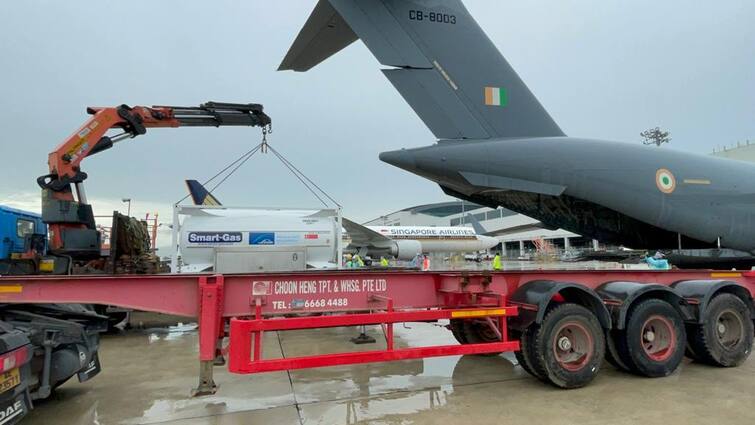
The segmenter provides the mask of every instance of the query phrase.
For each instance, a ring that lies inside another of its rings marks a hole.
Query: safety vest
[[[496,255],[493,260],[493,269],[496,270],[501,270],[502,268],[501,260],[500,255]]]

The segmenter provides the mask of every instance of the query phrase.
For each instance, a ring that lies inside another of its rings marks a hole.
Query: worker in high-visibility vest
[[[388,261],[385,257],[381,256],[380,261],[380,265],[383,267],[387,267],[389,266],[389,262]]]
[[[423,256],[422,265],[422,270],[424,271],[428,271],[430,268],[430,261],[429,256],[425,255]]]
[[[500,253],[496,253],[496,254],[493,259],[493,270],[497,271],[502,270],[502,264],[501,260]]]

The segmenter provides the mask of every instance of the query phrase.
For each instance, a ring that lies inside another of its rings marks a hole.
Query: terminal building
[[[363,224],[378,226],[470,226],[469,215],[473,216],[487,231],[487,235],[497,237],[502,243],[496,248],[509,258],[525,257],[539,251],[550,251],[556,254],[562,254],[566,251],[589,249],[598,249],[598,242],[562,229],[552,230],[546,229],[539,221],[524,215],[502,208],[493,209],[465,201],[456,200],[416,206],[393,212],[376,218]]]
[[[748,140],[743,143],[739,142],[734,146],[716,149],[710,154],[719,157],[750,162],[755,162],[755,143]]]

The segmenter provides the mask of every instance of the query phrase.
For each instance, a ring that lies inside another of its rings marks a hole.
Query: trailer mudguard
[[[611,281],[600,286],[595,290],[601,298],[611,314],[614,328],[619,329],[624,329],[629,311],[631,307],[639,298],[650,297],[662,299],[670,303],[682,316],[685,321],[694,320],[694,316],[690,310],[688,305],[684,298],[675,292],[671,288],[659,284],[649,283],[643,283],[627,281]]]
[[[755,306],[750,292],[744,287],[736,282],[723,280],[686,280],[676,282],[671,285],[675,292],[684,298],[690,306],[693,316],[690,320],[699,324],[703,323],[705,319],[704,314],[709,303],[716,294],[723,292],[731,293],[741,298],[750,309],[751,318],[755,321]]]
[[[519,315],[509,320],[513,328],[524,329],[532,323],[541,323],[546,313],[547,307],[558,294],[565,301],[577,303],[591,310],[597,317],[603,328],[610,329],[612,320],[608,310],[596,292],[589,288],[578,283],[547,280],[535,280],[526,283],[518,288],[511,296],[509,300],[522,306],[519,310]]]

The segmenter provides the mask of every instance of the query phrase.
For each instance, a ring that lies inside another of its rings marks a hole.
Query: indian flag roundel
[[[662,168],[657,170],[656,175],[656,184],[659,190],[664,193],[668,194],[672,193],[675,189],[676,185],[676,181],[674,175],[667,169]]]

